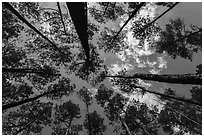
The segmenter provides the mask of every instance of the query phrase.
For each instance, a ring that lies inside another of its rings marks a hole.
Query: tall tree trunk
[[[40,98],[41,97],[42,97],[49,94],[53,93],[53,91],[49,91],[51,92],[47,92],[36,96],[37,97],[30,98],[17,102],[12,103],[5,105],[2,106],[2,110],[5,110],[11,108],[16,107],[20,105],[34,101]]]
[[[122,119],[119,115],[119,118],[122,124],[126,130],[126,132],[130,135],[132,135],[127,125]]]
[[[202,127],[202,124],[201,124],[190,118],[182,113],[171,107],[167,106],[164,107],[167,107],[174,111],[180,115],[184,117],[195,124],[201,127]],[[159,103],[163,105],[165,105],[165,104],[155,99],[152,99]]]
[[[58,9],[60,14],[60,16],[64,30],[66,36],[67,34],[64,21],[63,20],[62,14],[59,2],[57,2]]]
[[[87,112],[87,117],[88,129],[88,134],[90,135],[91,128],[89,115],[88,104],[86,104],[86,112],[87,110],[86,114]]]
[[[196,34],[200,32],[202,32],[201,28],[200,30],[197,31],[189,34],[181,38],[174,41],[176,44],[176,42],[184,40],[184,39]]]
[[[14,68],[16,69],[12,68],[2,68],[2,72],[16,73],[30,73],[43,74],[52,74],[50,73],[42,70],[28,69],[22,69]]]
[[[149,74],[137,73],[131,76],[127,76],[117,75],[113,76],[109,75],[106,75],[106,77],[117,78],[139,78],[143,80],[146,80],[155,81],[168,83],[181,84],[189,84],[202,85],[202,78],[195,74],[164,74],[160,75],[156,74]]]
[[[139,123],[135,120],[132,122],[134,122],[138,125],[140,126],[139,127],[142,131],[148,135],[150,134],[145,130],[147,129],[143,128],[143,125],[142,127],[141,122]],[[120,108],[128,117],[129,115],[121,106]]]
[[[70,15],[74,24],[76,30],[80,40],[83,48],[85,52],[87,59],[86,57],[87,62],[89,62],[90,50],[88,42],[87,24],[88,23],[87,20],[87,3],[81,2],[66,2],[66,4],[69,10]]]
[[[115,36],[114,36],[112,41],[110,42],[113,43],[114,42],[116,38],[120,33],[123,29],[128,23],[136,14],[141,8],[145,3],[146,2],[141,2],[137,7],[132,13],[127,20],[120,29]]]
[[[142,28],[137,31],[136,33],[141,33],[146,29],[152,24],[164,15],[172,9],[178,4],[180,3],[178,2],[176,2],[164,12],[159,16],[156,18],[151,22],[147,24]]]
[[[74,118],[71,118],[67,126],[67,130],[66,135],[69,135],[71,132],[71,123],[73,119]]]
[[[3,2],[3,3],[6,7],[8,9],[14,14],[23,22],[29,27],[42,37],[50,43],[54,49],[58,51],[62,54],[64,55],[64,53],[50,40],[45,36],[38,30],[32,25],[23,17],[17,12],[19,11],[17,11],[7,2]]]
[[[176,97],[163,94],[158,92],[147,90],[143,87],[137,86],[134,87],[137,88],[142,89],[142,90],[147,92],[150,93],[157,95],[161,95],[160,96],[172,99],[184,102],[195,105],[202,106],[202,103],[193,101],[192,100],[179,97]]]

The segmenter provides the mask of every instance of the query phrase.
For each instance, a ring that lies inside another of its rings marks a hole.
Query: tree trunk
[[[176,97],[163,94],[158,92],[146,90],[145,88],[138,86],[134,87],[137,88],[142,89],[142,90],[147,92],[150,93],[162,96],[163,97],[169,98],[180,101],[192,104],[200,106],[202,106],[202,103],[193,101],[189,99],[185,99],[180,97]]]
[[[139,128],[148,135],[150,134],[145,130],[147,129],[144,129],[142,125],[140,124],[142,123],[138,123],[135,119],[133,122],[135,122],[138,126],[139,124]],[[120,108],[128,117],[129,115],[121,106]]]
[[[85,52],[87,59],[86,59],[89,63],[90,50],[88,42],[87,24],[88,23],[87,20],[87,10],[86,3],[80,2],[66,2],[66,4],[69,10],[70,15],[74,24],[75,28],[81,42],[83,48]]]
[[[2,110],[5,110],[11,108],[16,107],[20,105],[34,101],[38,99],[43,96],[47,95],[53,92],[52,90],[51,92],[47,92],[36,96],[37,97],[30,98],[17,102],[12,103],[5,105],[2,106]]]
[[[192,119],[187,116],[186,116],[182,113],[173,108],[169,106],[164,106],[169,108],[180,115],[184,117],[195,124],[201,127],[202,127],[202,124],[199,123]],[[157,100],[153,99],[154,100],[159,103],[163,105],[165,105],[165,104]]]
[[[58,9],[60,14],[60,16],[64,30],[66,36],[67,35],[64,21],[63,20],[62,14],[59,2],[57,2]]]
[[[113,76],[109,75],[106,75],[106,77],[117,78],[139,78],[143,80],[146,80],[155,81],[168,83],[181,84],[189,84],[202,85],[202,78],[195,74],[164,74],[160,75],[156,74],[147,74],[137,73],[131,76],[127,76],[117,75]]]
[[[88,129],[88,134],[90,135],[91,128],[89,115],[88,104],[86,104],[87,117]]]
[[[152,24],[164,15],[172,9],[178,4],[180,3],[178,2],[175,3],[164,12],[159,16],[156,18],[151,22],[147,24],[142,28],[137,31],[136,33],[141,33],[146,29]]]
[[[69,135],[71,132],[71,123],[73,119],[74,118],[71,118],[67,127],[67,130],[66,135]]]
[[[122,119],[119,115],[119,118],[122,124],[126,130],[129,135],[132,135],[127,125]]]
[[[114,37],[112,41],[110,42],[113,43],[114,42],[116,38],[120,33],[123,29],[128,23],[136,14],[145,3],[146,2],[141,2],[137,7],[132,13],[127,20],[120,29]]]
[[[183,37],[174,41],[176,44],[176,42],[184,40],[184,39],[196,34],[200,32],[202,32],[201,28],[200,30],[196,31],[197,32],[190,33],[190,34]]]
[[[32,25],[23,17],[17,12],[19,11],[17,11],[7,2],[2,3],[5,5],[7,9],[8,9],[14,14],[24,23],[38,34],[50,43],[54,49],[58,51],[62,54],[64,55],[63,51],[62,53],[61,51],[54,43],[45,36]]]

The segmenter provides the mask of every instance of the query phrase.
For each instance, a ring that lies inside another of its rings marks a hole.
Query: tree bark
[[[7,2],[3,2],[3,3],[6,7],[8,9],[14,14],[24,23],[38,34],[50,43],[54,49],[58,51],[62,54],[64,55],[64,53],[50,40],[45,36],[38,30],[32,25],[23,17],[17,12],[19,11],[17,11]]]
[[[88,42],[87,24],[88,23],[87,20],[87,10],[86,3],[80,2],[66,2],[66,4],[69,10],[70,15],[74,24],[76,30],[80,40],[83,48],[85,52],[87,59],[86,59],[89,63],[90,50]]]
[[[115,75],[116,76],[107,75],[104,77],[119,78],[139,78],[143,80],[147,80],[161,82],[177,84],[189,84],[198,85],[202,85],[202,78],[195,74],[164,74],[160,75],[156,74],[149,74],[137,73],[131,76],[129,76]]]
[[[47,92],[36,96],[37,97],[30,98],[17,102],[12,103],[5,105],[2,106],[2,110],[4,110],[15,107],[20,106],[20,105],[34,101],[40,98],[41,97],[42,97],[51,93],[53,93],[53,91],[49,91],[51,92]]]

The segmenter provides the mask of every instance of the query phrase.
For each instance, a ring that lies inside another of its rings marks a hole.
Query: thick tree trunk
[[[2,110],[5,110],[11,108],[16,107],[20,105],[34,101],[40,98],[41,97],[42,97],[49,94],[53,92],[52,90],[51,92],[47,92],[36,96],[37,97],[30,98],[17,102],[12,103],[5,105],[2,106]]]
[[[64,55],[63,51],[62,53],[61,51],[54,43],[45,36],[32,25],[23,17],[17,12],[19,11],[17,11],[7,2],[3,2],[3,3],[6,7],[8,9],[14,14],[24,23],[38,34],[50,43],[54,49],[58,51],[62,54]]]
[[[66,4],[69,10],[70,15],[74,24],[76,30],[80,40],[83,48],[85,51],[85,52],[87,59],[85,60],[89,61],[90,48],[89,47],[88,41],[87,24],[88,23],[87,20],[87,9],[86,4],[88,3],[80,2],[66,2]]]
[[[106,75],[106,77],[117,78],[139,78],[143,80],[147,80],[161,82],[177,84],[189,84],[202,85],[202,78],[195,74],[164,74],[160,75],[156,74],[149,74],[137,73],[131,76],[127,76],[117,75],[113,76],[109,75]]]

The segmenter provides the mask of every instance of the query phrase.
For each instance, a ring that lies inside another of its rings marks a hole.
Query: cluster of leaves
[[[165,52],[173,58],[175,59],[178,55],[179,56],[183,58],[188,59],[192,61],[192,58],[193,52],[199,52],[197,51],[201,50],[201,36],[203,36],[199,33],[196,34],[186,38],[187,39],[184,39],[182,38],[194,32],[196,31],[194,30],[199,30],[199,28],[194,26],[195,27],[191,26],[191,30],[190,31],[186,30],[185,26],[184,21],[179,18],[178,18],[174,20],[170,19],[169,24],[166,24],[166,29],[163,31],[162,32],[161,30],[160,39],[156,44],[155,49],[156,47],[156,52],[161,53]]]
[[[40,103],[39,101],[35,101],[35,102],[30,103],[22,106],[18,109],[16,111],[12,111],[7,115],[3,115],[3,121],[2,130],[3,134],[19,134],[19,133],[28,135],[29,134],[41,134],[41,129],[42,131],[43,126],[48,125],[51,123],[51,113],[52,103]]]
[[[133,37],[139,40],[140,40],[138,45],[142,47],[143,47],[145,41],[149,43],[151,46],[155,41],[154,37],[156,37],[161,30],[161,28],[155,23],[151,24],[153,25],[148,26],[148,24],[152,21],[151,16],[150,18],[148,14],[147,16],[139,16],[136,20],[132,22],[132,26],[131,29],[133,32]]]
[[[24,28],[19,21],[20,20],[7,9],[6,8],[3,3],[2,5],[2,19],[3,17],[2,24],[2,38],[3,40],[7,40],[11,38],[17,38],[20,34],[20,33]]]
[[[125,49],[126,47],[127,49],[127,46],[124,40],[125,36],[126,37],[125,33],[121,33],[119,36],[115,37],[115,36],[117,33],[117,31],[110,28],[105,27],[104,31],[102,31],[100,35],[99,40],[97,43],[99,46],[100,51],[102,49],[105,51],[103,52],[108,52],[117,53]]]
[[[88,134],[91,135],[102,135],[106,129],[105,125],[103,124],[104,118],[100,117],[100,114],[99,116],[95,110],[94,112],[87,114],[88,119],[86,119],[84,123],[84,127],[88,130]]]
[[[97,3],[99,7],[99,9],[97,6],[93,6],[88,8],[89,12],[94,19],[98,22],[101,23],[105,23],[109,21],[115,21],[126,12],[124,11],[121,3],[113,2],[99,2]]]
[[[54,123],[53,131],[52,134],[59,135],[73,134],[77,134],[80,130],[81,125],[72,125],[72,122],[74,118],[80,118],[80,110],[79,106],[75,104],[70,101],[64,103],[63,104],[58,106],[58,105],[55,106],[55,110],[54,119],[55,119],[53,123]],[[74,131],[73,128],[76,128]]]
[[[7,80],[3,74],[2,80],[3,78],[2,87],[2,92],[3,90],[2,97],[2,104],[4,105],[10,103],[17,102],[21,100],[23,100],[27,98],[31,95],[33,94],[32,87],[31,87],[26,83],[21,84],[17,85],[14,85],[8,81]]]
[[[46,96],[52,99],[59,99],[63,97],[64,96],[68,96],[73,93],[76,86],[70,82],[70,79],[64,77],[58,81],[58,83],[53,84],[48,87],[48,92],[52,92],[54,93],[50,94]]]
[[[91,47],[90,52],[91,53],[90,57],[90,61],[88,62],[84,62],[80,63],[83,65],[79,65],[77,66],[71,67],[72,70],[75,74],[77,76],[83,80],[88,81],[86,82],[91,82],[90,79],[90,78],[98,73],[102,69],[103,65],[103,60],[98,56],[100,55],[94,46],[90,44]],[[80,60],[79,61],[84,59],[85,57],[84,53],[82,52],[81,51],[78,55],[76,60]]]
[[[58,135],[67,134],[80,134],[84,126],[88,130],[88,134],[103,134],[106,128],[103,122],[105,120],[95,111],[90,114],[88,108],[93,102],[94,96],[85,86],[77,93],[82,101],[86,104],[87,110],[86,118],[83,125],[77,124],[72,124],[75,118],[77,119],[81,117],[79,106],[70,101],[54,107],[50,101],[60,99],[64,96],[68,96],[74,92],[75,85],[71,83],[70,79],[59,75],[59,71],[55,68],[61,69],[62,65],[75,63],[78,61],[86,61],[69,69],[80,78],[88,82],[92,82],[91,77],[99,76],[96,81],[100,82],[105,79],[107,70],[106,66],[102,65],[103,61],[97,51],[97,47],[89,43],[90,49],[90,60],[87,62],[84,50],[80,49],[78,54],[73,54],[72,49],[77,48],[80,42],[69,13],[60,13],[59,10],[48,8],[39,7],[39,3],[26,2],[24,3],[11,3],[12,6],[27,20],[32,24],[41,26],[39,31],[50,40],[43,39],[36,30],[23,26],[19,19],[10,12],[3,3],[2,12],[3,19],[2,26],[2,38],[8,42],[3,47],[3,66],[9,68],[13,68],[25,70],[20,76],[25,76],[16,78],[19,74],[3,73],[3,93],[3,105],[25,101],[25,103],[13,108],[3,112],[3,134],[41,134],[41,129],[47,125],[52,126],[52,134]],[[160,114],[157,109],[151,109],[145,104],[135,100],[131,105],[128,105],[130,100],[119,93],[102,85],[101,84],[95,97],[98,103],[103,107],[108,118],[111,124],[121,123],[123,132],[122,134],[157,134],[157,130],[159,125],[167,132],[172,135],[175,131],[172,129],[179,126],[180,132],[175,134],[182,134],[189,132],[192,134],[200,134],[201,130],[199,121],[201,121],[201,112],[195,110],[195,106],[161,98],[166,103]],[[174,21],[170,19],[170,24],[166,24],[166,30],[161,32],[160,41],[156,43],[156,51],[160,53],[165,51],[174,58],[178,56],[191,59],[192,57],[192,52],[197,52],[201,50],[201,42],[202,36],[200,32],[183,39],[181,38],[201,29],[195,26],[191,26],[192,31],[186,31],[185,26],[182,20],[178,19]],[[98,2],[97,6],[89,7],[88,9],[92,17],[99,23],[106,23],[109,21],[115,21],[125,14],[124,8],[122,3],[112,2]],[[106,27],[105,30],[101,32],[98,44],[100,50],[102,49],[106,52],[111,52],[116,53],[124,50],[127,46],[124,40],[126,31],[122,31],[116,38],[117,31]],[[151,44],[155,40],[151,38],[157,34],[160,30],[156,24],[151,25],[144,29],[151,20],[149,17],[140,17],[139,20],[133,22],[131,30],[133,31],[134,37],[140,40],[140,44],[144,44],[145,39]],[[137,87],[138,79],[122,79],[112,79],[112,84],[117,85],[122,92],[130,93],[134,92]],[[96,32],[99,32],[99,26],[91,22],[88,22],[87,30],[90,43]],[[22,31],[31,38],[25,42],[24,49],[15,46],[15,41],[18,40]],[[194,87],[191,91],[193,101],[202,102],[201,93],[201,87]],[[32,100],[34,85],[40,86],[44,93]],[[130,2],[128,7],[132,10],[138,6],[138,2],[132,3]],[[41,102],[46,100],[36,101],[39,97],[46,96],[49,101],[46,103]],[[155,3],[159,5],[170,7],[173,3]],[[175,96],[172,90],[168,89],[165,94]],[[198,65],[197,73],[201,78],[201,65]],[[38,59],[29,59],[28,54],[37,58]],[[177,111],[182,112],[178,117]],[[44,92],[46,85],[49,88]],[[177,109],[173,111],[169,107]],[[179,39],[182,41],[174,42]],[[13,76],[15,85],[13,84]],[[182,116],[183,112],[186,116]],[[98,5],[101,8],[97,9]],[[127,12],[128,16],[131,13]]]

